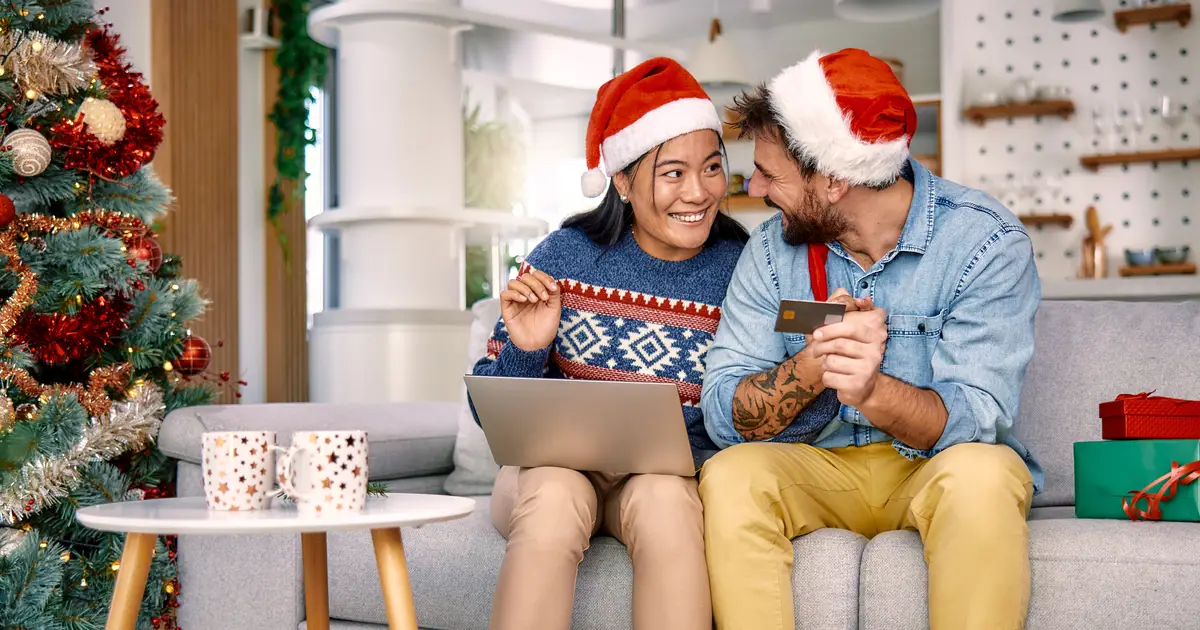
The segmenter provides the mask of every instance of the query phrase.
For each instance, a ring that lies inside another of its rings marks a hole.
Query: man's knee
[[[950,447],[935,456],[927,465],[936,467],[933,481],[939,492],[939,502],[982,504],[1001,504],[1010,500],[1017,500],[1027,510],[1032,491],[1032,481],[1027,467],[1018,454],[1006,445],[974,443],[964,443]]]
[[[700,496],[706,506],[712,501],[717,502],[737,501],[747,499],[754,493],[777,491],[779,484],[778,475],[769,467],[770,460],[764,456],[764,449],[773,448],[769,445],[754,443],[746,443],[732,446],[719,452],[706,462],[701,471],[699,489]]]

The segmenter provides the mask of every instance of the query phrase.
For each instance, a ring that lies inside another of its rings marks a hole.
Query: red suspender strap
[[[808,266],[813,294],[816,301],[824,302],[828,300],[828,293],[826,269],[826,263],[829,251],[824,243],[808,244]]]

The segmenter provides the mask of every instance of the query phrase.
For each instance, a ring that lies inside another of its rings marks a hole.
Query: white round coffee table
[[[256,511],[214,511],[208,509],[202,496],[113,503],[80,509],[75,515],[81,524],[97,530],[128,533],[121,556],[121,568],[112,598],[106,630],[134,630],[156,541],[157,535],[230,535],[296,533],[301,534],[307,623],[310,630],[329,630],[326,540],[327,531],[370,529],[374,546],[389,627],[394,630],[418,630],[400,528],[456,519],[466,516],[474,510],[475,502],[468,498],[438,495],[406,494],[389,494],[385,497],[370,497],[361,512],[314,516],[300,515],[295,508],[276,499],[271,509]]]

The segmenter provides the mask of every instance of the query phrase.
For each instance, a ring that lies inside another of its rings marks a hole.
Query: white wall
[[[109,8],[104,17],[120,36],[120,42],[127,50],[126,57],[136,71],[141,72],[149,83],[151,75],[151,55],[150,0],[93,0],[93,7],[99,9]]]

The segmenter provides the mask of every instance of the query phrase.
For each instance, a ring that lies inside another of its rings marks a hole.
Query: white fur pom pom
[[[588,169],[582,176],[581,181],[582,191],[585,196],[591,198],[597,197],[605,192],[607,185],[607,179],[599,168]]]

